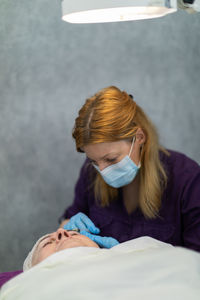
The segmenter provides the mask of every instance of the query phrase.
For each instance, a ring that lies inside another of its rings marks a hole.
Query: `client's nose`
[[[64,238],[66,238],[70,237],[70,235],[67,231],[62,228],[59,228],[56,232],[56,240],[59,241]]]

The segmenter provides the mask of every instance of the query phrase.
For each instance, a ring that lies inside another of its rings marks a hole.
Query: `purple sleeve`
[[[23,272],[24,271],[19,270],[21,271],[16,271],[8,272],[0,273],[0,287],[2,287],[2,285],[19,274]]]
[[[191,176],[191,178],[187,183],[185,186],[185,190],[183,191],[182,212],[183,234],[183,238],[184,246],[187,246],[186,247],[200,252],[200,170],[199,172],[195,172],[196,174],[195,176]]]
[[[83,165],[81,169],[79,177],[77,182],[75,186],[75,195],[74,200],[71,206],[68,207],[63,214],[59,219],[59,223],[61,223],[63,219],[71,218],[71,217],[79,212],[81,212],[87,215],[88,215],[88,198],[89,180],[89,165],[88,160],[86,160]]]

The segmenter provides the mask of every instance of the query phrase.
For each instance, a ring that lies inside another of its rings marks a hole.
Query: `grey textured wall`
[[[115,85],[133,94],[136,100],[144,109],[159,129],[162,143],[167,147],[183,152],[200,163],[200,143],[199,130],[200,108],[199,96],[200,92],[200,15],[192,15],[182,12],[158,19],[132,22],[85,25],[73,25],[61,21],[61,10],[60,1],[44,0],[29,1],[25,0],[0,0],[0,178],[0,271],[6,271],[20,269],[27,252],[38,237],[57,228],[57,219],[66,207],[72,202],[74,185],[84,156],[76,152],[71,136],[71,132],[76,114],[86,98],[101,88],[111,85]]]

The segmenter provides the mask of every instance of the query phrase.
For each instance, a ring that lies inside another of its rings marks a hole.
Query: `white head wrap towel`
[[[32,266],[32,259],[35,251],[41,240],[48,236],[50,234],[45,234],[47,235],[42,236],[35,244],[32,249],[28,254],[28,255],[25,260],[23,264],[23,271],[25,271],[29,270]]]

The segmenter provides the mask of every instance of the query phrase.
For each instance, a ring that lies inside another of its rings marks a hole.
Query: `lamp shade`
[[[62,3],[63,20],[72,23],[90,23],[111,22],[122,21],[137,20],[160,17],[176,11],[177,9],[177,0],[63,0]]]

